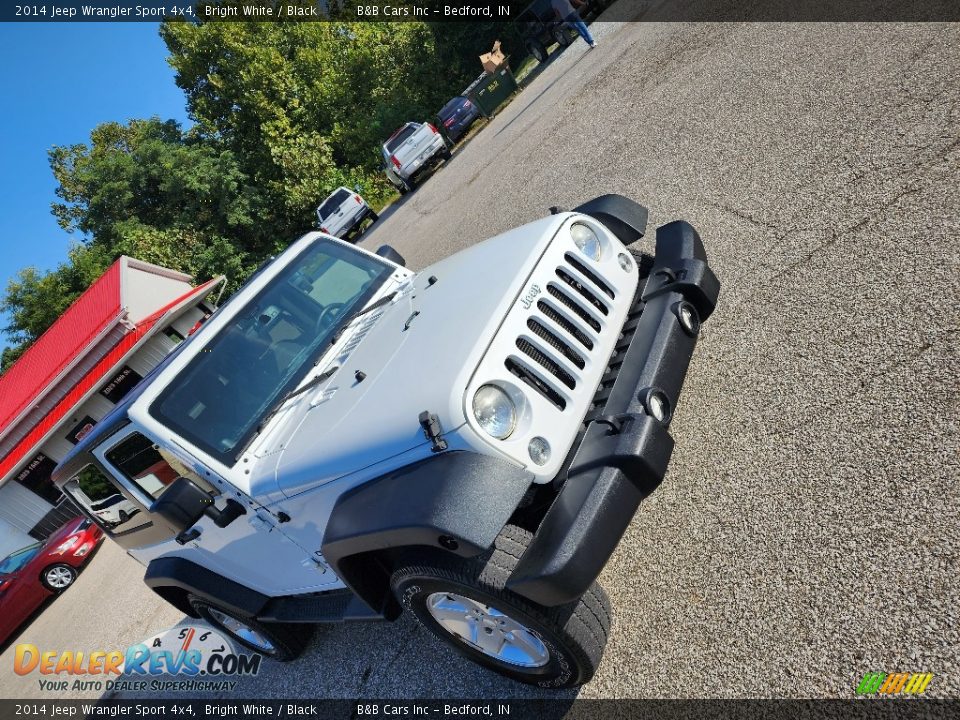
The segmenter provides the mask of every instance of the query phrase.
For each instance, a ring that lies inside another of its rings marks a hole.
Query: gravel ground
[[[493,234],[604,192],[622,192],[650,206],[652,226],[682,217],[698,227],[723,286],[719,308],[703,330],[673,426],[677,443],[667,480],[641,509],[601,578],[615,606],[615,623],[600,672],[592,683],[567,697],[849,697],[866,671],[925,671],[935,673],[927,695],[960,698],[958,571],[960,536],[957,435],[960,181],[960,28],[955,25],[693,25],[595,24],[600,47],[590,52],[580,40],[542,72],[496,119],[423,186],[388,211],[361,243],[372,248],[389,241],[418,268]],[[246,696],[365,697],[538,697],[538,692],[483,672],[443,648],[408,618],[396,623],[322,627],[305,656],[293,665],[266,664],[259,677],[241,682],[237,693]],[[20,638],[57,648],[123,647],[183,619],[140,585],[141,569],[110,545],[73,587],[25,631]],[[39,696],[35,678],[13,677],[9,647],[0,657],[2,695]]]

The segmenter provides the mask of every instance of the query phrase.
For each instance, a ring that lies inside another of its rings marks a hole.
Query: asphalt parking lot
[[[698,227],[723,288],[717,312],[705,326],[672,428],[677,444],[667,480],[642,507],[601,579],[614,604],[614,625],[600,672],[578,697],[849,697],[867,671],[922,671],[934,673],[927,695],[960,697],[960,458],[957,440],[960,364],[957,357],[960,256],[960,30],[957,25],[594,24],[600,47],[591,52],[578,40],[440,171],[391,210],[360,242],[371,249],[389,241],[416,269],[513,226],[608,191],[632,196],[650,207],[652,227],[682,217]],[[267,663],[257,678],[241,680],[234,697],[537,697],[543,694],[470,666],[407,618],[396,623],[320,627],[306,655],[291,666]],[[141,585],[142,569],[115,546],[105,546],[73,588],[23,631],[20,640],[59,650],[122,648],[184,619]],[[42,697],[35,679],[10,674],[14,641],[0,656],[0,686],[4,697]]]

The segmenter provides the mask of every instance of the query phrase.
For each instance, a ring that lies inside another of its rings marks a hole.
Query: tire
[[[245,617],[193,595],[188,595],[189,603],[199,616],[238,643],[249,649],[281,662],[288,662],[300,656],[312,637],[314,626],[307,624],[262,623],[252,618]],[[259,640],[253,640],[249,634],[246,638],[238,633],[238,624],[247,632],[252,631],[254,637],[259,636]]]
[[[498,536],[492,549],[478,557],[469,559],[433,554],[410,555],[391,576],[391,588],[398,600],[428,630],[468,659],[511,679],[545,688],[568,688],[586,683],[593,677],[600,662],[610,626],[609,601],[601,588],[595,582],[578,601],[557,607],[543,607],[504,588],[506,582],[533,535],[517,526],[507,525]],[[486,641],[487,650],[465,639],[466,634]],[[467,618],[473,612],[474,620],[460,619],[461,610]],[[454,626],[451,630],[441,624],[441,619]]]
[[[551,35],[561,48],[565,48],[571,44],[571,40],[566,31],[563,25],[556,25],[551,30]]]
[[[525,41],[525,49],[540,63],[546,62],[549,56],[546,47],[536,39],[529,39]]]
[[[60,593],[64,591],[73,584],[78,574],[77,570],[68,564],[60,563],[46,567],[41,575],[41,583],[50,591],[56,593]]]
[[[404,189],[401,193],[410,192],[414,190],[416,186],[416,182],[411,178],[410,179],[402,181]]]
[[[449,161],[452,157],[452,152],[449,147],[445,147],[445,149],[441,152],[441,156],[445,161]]]
[[[371,221],[371,224],[375,223],[379,219],[379,215],[376,213],[371,211],[369,214],[369,217]]]

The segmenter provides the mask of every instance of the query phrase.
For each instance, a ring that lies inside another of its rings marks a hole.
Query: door
[[[266,510],[258,509],[245,498],[236,496],[246,507],[246,513],[224,528],[218,528],[210,518],[203,517],[194,527],[200,530],[199,537],[182,545],[175,540],[175,532],[148,508],[180,476],[189,478],[212,494],[217,505],[222,507],[223,494],[217,489],[229,487],[198,461],[159,445],[136,428],[131,427],[94,452],[108,472],[114,493],[120,490],[136,509],[125,525],[134,526],[124,530],[124,524],[107,530],[116,534],[119,529],[131,555],[146,565],[156,557],[175,555],[187,559],[250,588],[271,596],[294,594],[344,586],[335,574],[324,565],[313,561],[310,549],[305,549],[285,535],[279,522]]]

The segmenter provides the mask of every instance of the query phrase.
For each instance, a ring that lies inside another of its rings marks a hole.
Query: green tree
[[[267,23],[167,22],[161,28],[179,84],[187,95],[188,107],[200,133],[223,143],[237,155],[243,169],[259,184],[269,189],[275,203],[285,206],[292,220],[302,221],[320,198],[344,181],[361,182],[372,196],[390,192],[380,172],[379,146],[399,125],[410,120],[430,120],[447,100],[464,89],[482,71],[477,56],[489,49],[498,28],[493,24],[430,24],[417,22],[381,23]]]
[[[283,247],[289,238],[275,234],[270,223],[262,220],[269,205],[263,194],[242,172],[232,152],[191,133],[183,133],[176,121],[134,120],[125,125],[111,122],[96,127],[91,135],[91,144],[54,147],[50,152],[50,165],[59,184],[53,212],[62,228],[87,239],[70,250],[68,260],[47,274],[28,267],[9,282],[0,307],[10,318],[4,330],[14,345],[2,352],[2,369],[6,369],[118,256],[124,254],[192,274],[199,282],[219,274],[227,275],[230,289],[239,285],[263,257]]]
[[[68,262],[61,264],[52,272],[42,273],[31,267],[21,270],[8,284],[5,295],[0,303],[0,310],[7,314],[9,320],[4,330],[13,344],[4,349],[0,361],[0,371],[5,370],[23,354],[29,345],[41,335],[91,283],[99,277],[113,259],[101,248],[76,244],[68,252]]]
[[[176,122],[153,119],[103,123],[92,131],[90,144],[53,147],[50,163],[59,185],[53,211],[62,228],[85,238],[52,273],[24,269],[9,284],[0,306],[10,320],[5,330],[15,345],[2,351],[0,370],[7,368],[118,255],[125,254],[190,273],[201,281],[221,273],[228,276],[232,290],[267,256],[277,252],[313,225],[315,205],[338,185],[360,185],[365,196],[376,205],[394,194],[380,169],[379,144],[407,120],[430,120],[444,103],[480,74],[479,56],[504,29],[492,23],[202,22],[165,22],[160,29],[196,127],[185,133]]]

